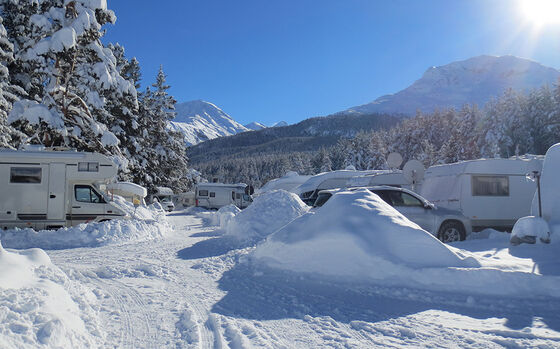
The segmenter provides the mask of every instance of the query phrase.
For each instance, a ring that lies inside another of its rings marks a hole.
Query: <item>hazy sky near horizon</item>
[[[125,47],[127,57],[136,57],[141,63],[144,86],[152,82],[161,63],[167,76],[171,94],[180,102],[201,99],[214,103],[242,124],[257,121],[268,125],[281,120],[294,123],[309,117],[326,115],[372,101],[382,95],[398,92],[420,78],[427,68],[484,54],[495,55],[513,55],[530,59],[560,69],[560,23],[540,24],[529,19],[521,9],[518,0],[281,0],[163,0],[108,0],[108,7],[116,12],[116,25],[108,25],[104,42],[118,42]]]

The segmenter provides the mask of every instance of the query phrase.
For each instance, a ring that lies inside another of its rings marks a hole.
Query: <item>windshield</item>
[[[166,203],[171,201],[171,198],[168,196],[164,196],[160,197],[160,202],[164,202]]]
[[[324,205],[329,199],[332,195],[331,193],[320,193],[317,198],[313,205],[313,207],[320,207]]]

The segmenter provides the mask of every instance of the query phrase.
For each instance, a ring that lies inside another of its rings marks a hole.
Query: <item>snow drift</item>
[[[7,251],[0,244],[0,347],[18,348],[55,347],[73,348],[80,347],[97,347],[101,345],[102,336],[96,310],[92,307],[97,301],[95,296],[92,292],[69,280],[65,274],[51,263],[50,259],[45,252],[39,249],[32,249],[15,252]]]
[[[55,231],[51,230],[36,231],[28,228],[0,231],[0,240],[5,247],[16,248],[20,249],[24,248],[61,249],[84,247],[94,247],[111,244],[120,244],[135,241],[145,241],[162,237],[164,232],[170,229],[163,212],[151,207],[140,206],[135,210],[133,205],[121,197],[115,196],[114,204],[130,215],[133,219],[112,220],[106,222],[82,224],[73,227],[63,228]]]
[[[226,229],[226,234],[237,238],[241,240],[259,240],[269,235],[298,217],[305,213],[309,208],[306,204],[301,201],[297,195],[281,190],[275,190],[256,197],[254,201],[251,205],[231,219]]]
[[[293,273],[310,275],[340,282],[377,283],[388,285],[471,294],[489,294],[501,296],[505,295],[524,297],[528,295],[560,297],[560,278],[543,276],[538,273],[504,270],[489,266],[482,267],[472,253],[445,245],[385,203],[376,195],[366,190],[336,193],[322,208],[299,217],[270,236],[248,256],[246,261],[268,273],[275,269]]]
[[[542,217],[548,222],[552,234],[559,235],[560,233],[560,197],[558,194],[560,191],[560,182],[558,179],[558,175],[560,172],[560,143],[558,143],[549,148],[546,154],[542,169],[541,184]],[[535,193],[532,205],[532,216],[539,216],[537,193]]]

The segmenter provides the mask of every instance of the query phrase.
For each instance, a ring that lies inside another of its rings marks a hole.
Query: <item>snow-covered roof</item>
[[[313,176],[292,191],[297,194],[299,194],[318,189],[332,189],[338,187],[345,186],[348,178],[359,176],[370,175],[378,173],[384,173],[387,171],[381,170],[368,170],[364,171],[348,170],[336,170],[338,171],[324,172]]]
[[[522,158],[496,159],[481,159],[457,162],[458,163],[431,166],[426,171],[425,178],[441,176],[445,176],[465,174],[498,174],[523,175],[527,173],[529,163],[532,159],[536,159],[542,162],[542,157],[538,157],[528,158],[524,157]]]
[[[307,175],[300,175],[296,172],[292,171],[288,171],[285,176],[268,181],[265,185],[258,190],[258,193],[262,193],[274,190],[282,189],[288,191],[292,191],[299,186],[308,180],[313,176]]]
[[[156,195],[172,195],[174,194],[172,190],[173,189],[171,189],[167,187],[156,187]]]
[[[107,185],[107,189],[113,191],[118,191],[126,195],[127,194],[135,195],[139,196],[143,198],[147,196],[147,189],[137,184],[130,182],[117,182],[115,183],[111,183]]]
[[[18,150],[0,149],[0,159],[8,161],[11,159],[20,160],[31,160],[45,162],[50,159],[55,159],[59,161],[69,160],[73,161],[94,159],[97,161],[113,164],[112,161],[103,155],[98,153],[70,151],[26,151]]]
[[[233,187],[244,188],[248,185],[247,184],[243,183],[230,184],[222,183],[200,183],[196,186],[201,187]]]
[[[403,185],[410,184],[404,177],[402,171],[380,171],[380,173],[371,174],[369,175],[352,177],[347,180],[347,187],[355,187],[377,185]]]

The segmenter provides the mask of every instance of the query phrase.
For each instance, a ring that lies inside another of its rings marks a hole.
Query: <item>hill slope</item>
[[[401,113],[412,116],[419,110],[425,113],[433,112],[437,108],[453,107],[458,108],[465,104],[476,104],[481,107],[492,97],[501,95],[508,88],[524,91],[547,84],[557,84],[560,77],[560,71],[550,67],[546,67],[536,62],[512,56],[491,56],[483,55],[437,67],[432,67],[427,70],[420,79],[407,88],[397,93],[380,97],[371,103],[346,109],[345,113],[365,114],[376,113]]]

